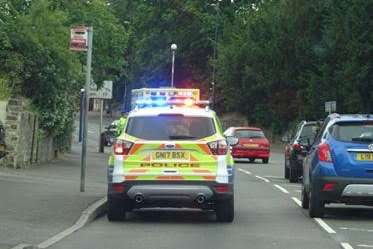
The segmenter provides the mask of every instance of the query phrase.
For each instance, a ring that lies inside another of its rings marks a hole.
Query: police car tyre
[[[309,198],[304,186],[302,187],[301,200],[302,208],[304,209],[308,209],[309,207]]]
[[[124,221],[126,216],[126,208],[124,203],[123,200],[114,199],[109,197],[108,196],[107,217],[109,221]]]
[[[232,222],[234,219],[234,200],[233,195],[231,198],[224,200],[217,201],[216,206],[216,215],[217,221],[222,222]]]
[[[309,194],[309,216],[312,218],[322,218],[324,215],[324,205],[325,205],[323,201],[321,201],[319,197],[315,191],[311,189],[311,190]]]
[[[269,158],[265,158],[263,160],[262,158],[262,162],[265,164],[268,164],[269,160]]]

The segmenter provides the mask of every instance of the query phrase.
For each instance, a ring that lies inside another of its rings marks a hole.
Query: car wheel
[[[263,164],[268,164],[269,160],[269,158],[263,158],[262,160]]]
[[[226,200],[217,201],[216,206],[216,215],[217,221],[221,222],[225,222],[229,223],[233,221],[234,219],[234,198],[232,197]]]
[[[297,171],[296,169],[292,169],[290,166],[289,171],[289,178],[288,178],[290,183],[294,183],[298,182],[298,176]]]
[[[124,221],[126,216],[126,208],[123,200],[117,199],[115,199],[108,197],[107,208],[107,217],[110,222],[115,221]]]
[[[303,209],[308,209],[309,207],[309,198],[304,186],[302,188],[301,198],[302,206]]]
[[[309,216],[312,218],[322,218],[324,214],[324,202],[320,200],[319,196],[317,196],[317,193],[311,189],[310,193],[309,194]]]
[[[255,158],[249,158],[249,162],[252,163],[255,161]]]

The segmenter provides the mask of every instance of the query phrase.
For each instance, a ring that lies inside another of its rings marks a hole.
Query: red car
[[[270,155],[270,144],[268,140],[265,136],[263,131],[259,128],[253,127],[231,127],[223,133],[227,136],[234,136],[239,139],[239,143],[232,147],[232,155],[235,159],[238,158],[248,158],[252,163],[257,159],[261,159],[264,164],[268,163]]]

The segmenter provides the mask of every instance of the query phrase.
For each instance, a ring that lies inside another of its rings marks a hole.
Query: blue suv
[[[323,217],[325,209],[325,204],[332,203],[342,203],[356,205],[373,205],[373,114],[363,114],[346,115],[332,114],[327,117],[322,126],[312,145],[309,146],[309,151],[303,162],[303,173],[304,171],[302,194],[302,207],[309,210],[310,217]]]

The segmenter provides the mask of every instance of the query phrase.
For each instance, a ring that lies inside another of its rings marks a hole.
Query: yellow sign
[[[356,158],[359,161],[373,161],[373,153],[357,153]]]

